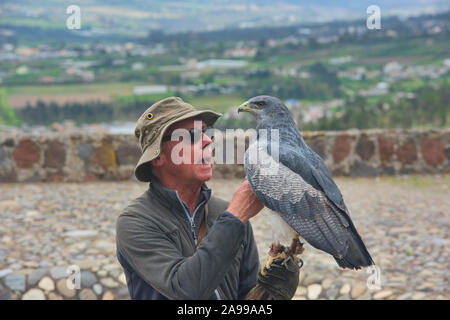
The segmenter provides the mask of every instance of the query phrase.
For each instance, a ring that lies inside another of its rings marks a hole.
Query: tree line
[[[450,100],[450,86],[444,86],[439,88],[424,87],[414,91],[414,98],[402,98],[388,104],[380,99],[375,105],[368,104],[367,98],[360,96],[356,97],[354,100],[348,99],[344,105],[332,115],[327,115],[315,122],[302,125],[302,130],[343,130],[353,128],[363,129],[376,128],[402,128],[433,127],[447,127],[449,123],[449,109],[448,104]]]
[[[333,112],[314,122],[304,123],[299,124],[301,130],[344,130],[352,128],[366,129],[373,128],[399,128],[430,127],[446,127],[449,123],[449,114],[448,101],[450,101],[450,86],[446,85],[439,88],[423,87],[414,91],[414,98],[403,98],[386,103],[382,97],[375,103],[369,103],[366,97],[358,96],[354,98],[347,98],[343,106],[338,108]],[[87,123],[109,122],[121,120],[136,120],[146,108],[156,102],[152,100],[146,101],[137,99],[129,101],[102,102],[98,101],[86,102],[70,102],[63,104],[39,101],[33,106],[29,105],[16,111],[17,119],[13,122],[33,124],[48,125],[54,122],[61,122],[68,119],[73,120],[78,124]],[[250,117],[240,117],[236,119],[232,117],[225,117],[216,123],[221,129],[230,128],[252,128],[255,124]]]
[[[45,102],[40,100],[33,106],[28,104],[23,108],[17,110],[17,114],[22,121],[29,124],[49,125],[55,122],[61,122],[65,120],[72,120],[79,124],[88,123],[111,122],[119,120],[124,120],[137,119],[147,107],[157,101],[134,101],[126,103],[116,102],[109,103],[100,101],[80,102],[68,102],[63,104],[59,104],[55,102]]]

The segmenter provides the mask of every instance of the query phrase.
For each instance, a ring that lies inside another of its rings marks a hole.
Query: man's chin
[[[204,182],[210,180],[212,177],[212,169],[213,165],[211,164],[207,165],[202,164],[198,165],[197,166],[196,175],[199,179],[200,180]]]

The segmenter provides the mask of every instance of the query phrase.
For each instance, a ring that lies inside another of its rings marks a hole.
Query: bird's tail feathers
[[[348,249],[345,255],[341,258],[334,257],[339,266],[343,268],[355,269],[359,269],[362,267],[367,267],[374,264],[374,262],[361,238],[352,223],[351,224],[352,233],[350,231],[350,237],[348,241]]]

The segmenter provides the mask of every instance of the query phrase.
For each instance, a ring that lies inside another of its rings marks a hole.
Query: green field
[[[143,83],[133,82],[128,83],[113,83],[91,84],[57,85],[16,86],[7,88],[9,95],[17,95],[44,96],[53,95],[58,96],[78,94],[99,93],[106,94],[113,98],[117,101],[126,103],[135,102],[142,102],[157,101],[177,94],[173,91],[169,91],[164,94],[138,95],[133,95],[133,87],[137,86],[148,85]],[[241,97],[235,94],[228,94],[220,95],[213,95],[194,97],[187,95],[180,95],[184,100],[199,108],[210,109],[218,112],[225,113],[230,107],[239,106],[242,102],[251,97]]]
[[[10,106],[8,99],[8,93],[6,89],[4,88],[0,88],[0,123],[2,123],[8,125],[12,125],[16,126],[21,124],[20,120],[17,116],[14,109]]]
[[[186,101],[190,103],[196,107],[204,109],[211,109],[215,111],[223,113],[227,111],[231,107],[237,107],[249,98],[243,98],[237,95],[218,95],[214,96],[192,97],[183,97]]]
[[[328,63],[329,59],[334,57],[351,56],[356,60],[361,59],[373,59],[361,64],[373,65],[381,67],[386,63],[381,60],[377,63],[376,59],[389,58],[400,59],[417,64],[428,64],[441,63],[443,58],[448,58],[449,54],[449,46],[447,37],[434,37],[432,42],[427,43],[424,38],[408,39],[390,39],[385,42],[378,42],[369,43],[365,42],[357,43],[359,42],[345,44],[339,43],[331,44],[325,49],[309,49],[296,50],[291,53],[286,53],[269,56],[266,61],[260,62],[252,62],[250,67],[291,67],[297,65],[308,65],[318,61]],[[354,64],[350,63],[338,67],[342,68]]]
[[[118,83],[107,83],[85,84],[52,85],[15,86],[8,87],[8,91],[10,95],[54,95],[70,93],[105,93],[105,94],[122,96],[132,95],[133,87],[147,84],[135,82],[122,83],[116,82]]]

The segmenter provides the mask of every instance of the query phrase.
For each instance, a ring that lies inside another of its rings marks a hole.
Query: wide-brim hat
[[[159,156],[162,148],[162,140],[165,135],[166,130],[173,124],[182,120],[194,117],[199,118],[205,122],[207,126],[212,126],[222,114],[207,110],[198,110],[178,97],[169,97],[155,103],[144,112],[140,117],[137,122],[135,130],[135,135],[138,139],[142,151],[142,155],[135,168],[135,175],[138,180],[144,182],[149,182],[151,179],[151,161]]]

